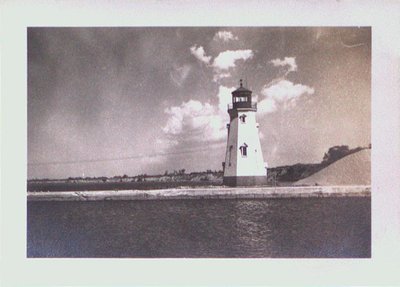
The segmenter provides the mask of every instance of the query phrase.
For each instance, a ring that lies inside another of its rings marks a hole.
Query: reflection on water
[[[371,236],[370,231],[370,198],[315,198],[308,199],[219,200],[114,201],[82,202],[28,202],[28,230],[27,251],[29,257],[223,257],[370,257]]]
[[[239,201],[235,202],[235,211],[234,215],[235,225],[235,231],[237,238],[237,252],[242,253],[251,253],[261,254],[264,250],[264,256],[269,257],[272,255],[271,250],[271,225],[269,220],[264,220],[272,208],[270,208],[271,202],[269,201],[250,200],[252,201]]]

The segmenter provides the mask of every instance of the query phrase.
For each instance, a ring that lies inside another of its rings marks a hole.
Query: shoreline
[[[95,201],[118,200],[171,200],[194,199],[256,199],[279,198],[306,198],[339,197],[371,197],[371,185],[360,185],[358,186],[302,186],[280,187],[220,187],[198,188],[182,188],[147,190],[111,190],[89,191],[67,191],[45,192],[43,191],[27,193],[27,201]]]

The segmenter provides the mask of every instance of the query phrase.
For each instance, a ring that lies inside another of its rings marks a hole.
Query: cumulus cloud
[[[260,114],[264,114],[271,113],[277,110],[277,107],[276,102],[274,99],[270,98],[266,98],[259,102],[258,101],[257,107],[258,111]]]
[[[211,59],[211,56],[206,56],[205,54],[204,47],[195,45],[190,48],[191,53],[199,60],[204,63],[209,64]]]
[[[210,140],[216,140],[220,139],[224,136],[223,131],[224,121],[221,117],[217,109],[209,103],[202,103],[200,101],[192,100],[183,103],[179,106],[176,106],[166,109],[165,112],[169,117],[162,131],[167,135],[171,136],[184,135],[185,140],[201,140],[206,138]]]
[[[219,113],[220,112],[222,116],[227,115],[227,108],[228,104],[232,102],[232,96],[231,94],[234,89],[235,91],[235,88],[233,87],[228,87],[221,85],[219,87],[218,96],[217,94],[219,105],[218,104],[219,109]]]
[[[218,105],[213,105],[195,100],[190,100],[187,102],[183,102],[181,105],[168,108],[164,111],[168,116],[167,122],[163,128],[163,131],[166,136],[171,139],[171,144],[176,146],[178,138],[188,141],[202,141],[206,140],[211,141],[219,141],[226,138],[226,124],[229,119],[227,112],[227,106],[231,101],[231,93],[234,89],[233,87],[229,88],[221,85],[217,95],[218,101]]]
[[[296,71],[297,70],[297,66],[296,62],[295,57],[286,57],[282,60],[278,58],[270,61],[275,67],[280,66],[284,67],[288,67],[288,72]]]
[[[270,97],[278,101],[284,101],[299,97],[300,96],[306,93],[308,94],[312,94],[314,93],[314,89],[305,85],[299,84],[294,84],[293,82],[286,80],[281,80],[281,81],[274,85],[267,88],[264,88],[261,92],[264,96]]]
[[[227,42],[231,40],[238,40],[238,37],[233,35],[232,32],[228,31],[219,31],[215,34],[214,39],[221,40],[225,42]]]
[[[314,94],[314,89],[306,85],[298,84],[294,84],[293,82],[286,80],[282,80],[272,85],[265,85],[261,92],[261,94],[265,97],[258,105],[260,113],[269,113],[273,112],[277,110],[278,106],[283,106],[284,109],[292,108],[296,105],[297,101],[302,95],[307,94]]]
[[[244,60],[245,61],[253,57],[254,54],[252,50],[248,49],[246,50],[229,50],[222,52],[214,59],[213,63],[213,67],[220,70],[227,70],[236,66],[236,61],[240,60]]]
[[[228,50],[221,52],[212,60],[212,56],[207,56],[203,47],[195,45],[190,48],[191,54],[195,56],[198,60],[204,63],[209,67],[213,68],[214,75],[213,80],[215,82],[219,82],[223,79],[231,76],[231,73],[227,71],[232,68],[236,67],[236,62],[240,60],[245,61],[252,58],[254,55],[253,51],[249,49],[243,50]],[[220,37],[231,37],[226,35],[231,35],[231,32],[222,31],[221,34],[215,34],[218,35],[225,35]]]
[[[227,72],[225,72],[215,71],[213,79],[214,82],[218,82],[222,79],[227,78],[231,76],[231,73]]]
[[[163,128],[163,132],[174,135],[181,133],[185,126],[192,128],[196,128],[200,126],[204,123],[206,117],[213,113],[213,107],[208,103],[202,104],[200,101],[191,100],[183,103],[179,106],[176,106],[166,109],[165,112],[169,117],[165,127]]]

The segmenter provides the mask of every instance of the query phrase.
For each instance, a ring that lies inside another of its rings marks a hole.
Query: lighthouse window
[[[247,155],[247,148],[248,146],[245,142],[241,147],[240,145],[240,149],[242,157],[246,157]]]
[[[234,102],[247,102],[247,97],[235,97],[234,100]]]
[[[245,123],[246,119],[246,115],[244,114],[239,117],[241,122],[241,123]]]

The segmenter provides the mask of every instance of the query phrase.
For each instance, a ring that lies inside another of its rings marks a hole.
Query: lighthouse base
[[[247,186],[266,185],[267,183],[267,176],[230,176],[226,177],[223,177],[223,184],[229,186]]]

